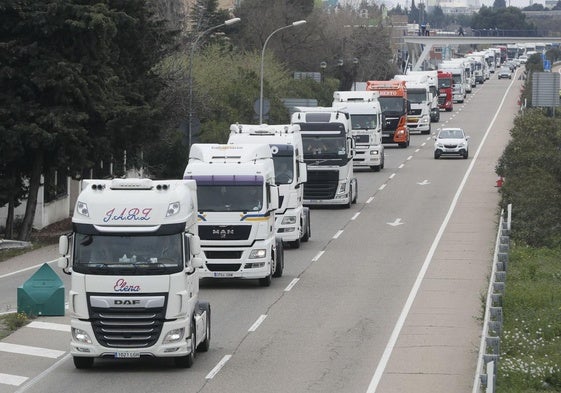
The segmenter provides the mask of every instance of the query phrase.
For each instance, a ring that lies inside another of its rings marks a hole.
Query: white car
[[[466,136],[462,128],[442,128],[435,138],[434,149],[434,158],[437,159],[444,155],[460,156],[467,160],[469,153],[469,136]]]

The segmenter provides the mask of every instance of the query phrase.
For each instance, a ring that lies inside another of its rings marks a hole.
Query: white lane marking
[[[405,224],[401,222],[401,218],[396,218],[394,222],[388,222],[387,224],[395,227],[401,225]]]
[[[389,177],[389,179],[393,179],[396,175],[396,173],[392,173]]]
[[[263,314],[256,320],[256,321],[248,330],[248,332],[255,332],[265,319],[266,319],[267,315]]]
[[[421,145],[423,148],[426,144],[426,142],[423,142]]]
[[[55,363],[51,366],[32,379],[16,391],[15,393],[21,393],[26,391],[33,386],[42,379],[57,368],[66,361],[72,357],[69,353],[64,356],[64,357],[60,359]]]
[[[18,386],[25,382],[29,378],[27,377],[20,376],[9,374],[0,373],[0,384],[10,385],[14,386]]]
[[[206,375],[205,379],[210,379],[214,378],[219,371],[223,368],[226,363],[232,356],[233,355],[225,355],[213,369]]]
[[[409,158],[408,156],[406,160],[410,160],[414,157],[413,156],[409,156]]]
[[[358,213],[355,213],[351,219],[352,220],[356,220],[356,219],[360,214],[360,212],[356,212]]]
[[[43,348],[31,346],[20,345],[1,342],[0,345],[0,351],[28,355],[43,357],[51,358],[55,359],[65,354],[67,352],[62,351]]]
[[[322,255],[323,255],[325,251],[320,251],[312,260],[312,262],[318,261]]]
[[[337,239],[343,232],[343,230],[338,230],[334,236],[333,235],[333,239]]]
[[[430,182],[426,179],[421,182],[418,182],[417,184],[422,186],[430,184]]]
[[[386,184],[382,184],[379,188],[379,190],[383,190],[386,186]]]
[[[286,292],[290,291],[295,285],[299,280],[299,278],[294,278],[284,290]]]
[[[71,327],[70,325],[54,323],[46,322],[32,321],[34,322],[29,323],[26,327],[42,329],[51,330],[61,331],[65,332],[69,332],[71,331]]]
[[[9,273],[5,274],[0,276],[0,280],[1,279],[14,275],[31,270],[40,268],[45,263],[50,264],[54,263],[58,261],[58,259],[54,259],[56,260],[49,261],[39,264],[22,269]]]
[[[371,196],[371,197],[367,199],[366,204],[367,204],[371,203],[374,199],[374,196]]]
[[[396,323],[380,360],[369,385],[366,393],[375,393],[380,382],[401,331],[426,273],[429,267],[435,252],[454,211],[462,191],[473,168],[488,136],[503,106],[512,84],[511,84],[505,93],[499,107],[490,123],[472,160],[455,194],[448,211],[430,248],[404,306]],[[478,378],[480,369],[478,367],[475,378]],[[474,382],[473,386],[477,386]]]
[[[399,165],[398,169],[401,169],[406,165],[402,163],[402,164]]]
[[[419,152],[420,150],[418,147],[415,151],[415,153]]]

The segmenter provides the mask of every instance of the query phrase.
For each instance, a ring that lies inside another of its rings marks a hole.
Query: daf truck
[[[292,113],[291,124],[300,125],[304,150],[304,159],[307,165],[308,176],[304,189],[304,204],[308,206],[316,206],[337,205],[349,208],[357,201],[358,183],[353,171],[353,159],[355,148],[355,143],[351,134],[350,115],[346,112],[330,107],[296,107],[296,112]]]
[[[370,91],[336,91],[333,95],[333,101],[332,106],[348,112],[351,120],[351,134],[355,142],[355,153],[353,159],[353,165],[355,169],[368,168],[376,172],[380,171],[384,166],[384,147],[382,143],[382,113],[380,104],[378,100],[378,93]]]
[[[259,125],[239,124],[231,124],[228,144],[241,144],[250,143],[261,144],[266,143],[270,147],[275,169],[275,182],[279,192],[279,207],[276,211],[276,226],[277,234],[285,244],[299,249],[301,242],[307,242],[311,236],[311,218],[310,209],[303,205],[304,184],[307,180],[307,169],[304,161],[302,137],[298,126],[287,124],[271,125],[263,124]]]
[[[284,251],[282,239],[277,236],[275,216],[279,200],[278,188],[275,183],[275,169],[269,144],[201,144],[192,144],[187,166],[184,173],[184,179],[196,180],[198,199],[198,225],[202,248],[206,261],[199,269],[201,278],[226,279],[257,279],[261,286],[270,286],[272,278],[282,276],[284,265]]]
[[[199,300],[199,269],[203,263],[197,224],[197,205],[196,182],[187,180],[114,179],[110,180],[83,180],[83,190],[79,194],[72,219],[72,232],[59,238],[59,265],[71,278],[69,305],[71,333],[70,350],[76,369],[91,368],[96,358],[118,359],[161,358],[173,358],[177,367],[191,367],[195,358],[195,351],[208,351],[210,341],[211,311],[209,303]]]

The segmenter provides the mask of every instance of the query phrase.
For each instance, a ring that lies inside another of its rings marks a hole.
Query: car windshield
[[[442,130],[439,135],[439,139],[460,139],[464,138],[464,135],[462,130],[455,130],[451,129],[453,130]]]

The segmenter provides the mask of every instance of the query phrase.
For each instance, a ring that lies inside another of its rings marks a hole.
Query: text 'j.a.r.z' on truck
[[[409,110],[409,103],[407,97],[407,89],[404,81],[399,81],[393,80],[387,81],[378,80],[374,81],[367,81],[366,91],[375,91],[379,93],[378,99],[381,106],[383,119],[382,130],[382,142],[392,144],[397,143],[399,147],[404,148],[408,147],[410,143],[410,139],[409,130],[407,126],[407,114]]]
[[[332,106],[349,113],[352,127],[351,134],[355,142],[355,154],[353,158],[353,164],[355,169],[366,168],[375,171],[380,171],[384,166],[384,147],[382,143],[382,121],[381,108],[378,98],[378,93],[371,91],[335,91],[333,95],[333,101]]]
[[[313,205],[317,206],[338,205],[349,208],[357,201],[358,183],[353,171],[353,159],[355,148],[355,143],[351,134],[350,114],[331,107],[296,107],[296,112],[292,113],[291,123],[300,126],[304,150],[304,159],[307,165],[307,181],[304,187],[304,204],[308,206]]]
[[[277,235],[287,244],[294,248],[300,247],[300,242],[307,242],[311,236],[311,222],[310,209],[303,205],[304,184],[307,179],[307,172],[303,154],[303,144],[299,126],[286,124],[274,125],[267,125],[231,124],[228,144],[244,144],[248,143],[261,144],[265,143],[270,145],[275,169],[275,180],[279,193],[279,207],[276,211],[276,221]]]
[[[197,227],[197,204],[196,185],[194,181],[172,180],[153,181],[149,179],[116,179],[112,180],[83,180],[83,189],[78,198],[72,219],[72,234],[61,236],[59,242],[59,265],[71,278],[71,288],[69,292],[69,308],[71,316],[71,352],[76,368],[90,368],[96,358],[130,359],[147,357],[173,358],[178,367],[189,367],[193,364],[196,350],[207,351],[210,343],[210,304],[198,300],[199,282],[198,270],[203,262]]]
[[[202,278],[227,279],[258,279],[260,286],[269,286],[273,277],[282,277],[284,266],[284,251],[282,238],[277,235],[275,216],[279,200],[278,188],[275,183],[275,169],[269,144],[195,144],[191,147],[189,161],[184,173],[184,178],[197,181],[199,232],[202,247],[206,260],[199,270]]]

